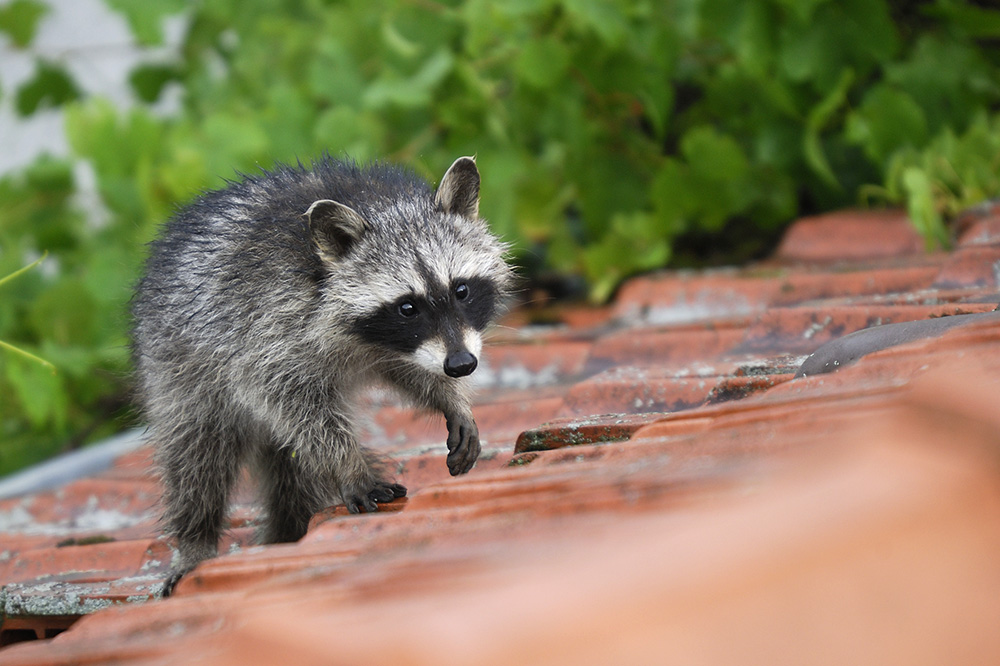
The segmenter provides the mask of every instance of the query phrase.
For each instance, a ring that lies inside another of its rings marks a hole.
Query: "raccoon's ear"
[[[322,253],[335,258],[345,255],[364,233],[366,224],[363,218],[351,208],[333,200],[318,200],[311,204],[303,216],[307,220],[313,237]]]
[[[471,218],[478,218],[480,183],[480,176],[473,157],[461,157],[455,161],[443,176],[435,195],[435,202],[438,208],[444,212],[460,215]]]

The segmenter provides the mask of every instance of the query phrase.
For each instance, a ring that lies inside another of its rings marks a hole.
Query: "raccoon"
[[[363,166],[325,156],[308,167],[282,166],[206,194],[169,220],[152,247],[133,301],[133,354],[137,377],[138,401],[145,414],[164,488],[164,530],[177,541],[178,555],[166,591],[199,562],[216,555],[231,490],[244,463],[252,468],[259,483],[265,511],[258,538],[261,543],[289,542],[303,537],[312,514],[340,499],[352,513],[377,511],[378,504],[404,496],[407,489],[391,480],[378,455],[358,443],[353,409],[360,390],[375,383],[392,386],[417,407],[443,413],[447,427],[447,465],[452,476],[469,472],[481,451],[478,431],[471,409],[468,376],[476,369],[484,330],[506,306],[514,274],[504,258],[506,248],[478,216],[480,177],[474,158],[461,157],[446,171],[436,191],[405,168],[379,163]]]

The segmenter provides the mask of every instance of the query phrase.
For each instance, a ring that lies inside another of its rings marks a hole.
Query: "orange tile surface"
[[[237,492],[223,553],[183,579],[170,599],[159,598],[173,551],[156,526],[158,487],[147,447],[122,456],[106,472],[45,492],[0,501],[0,664],[453,664],[765,663],[1000,664],[1000,329],[994,316],[867,355],[828,374],[794,378],[802,359],[825,343],[870,326],[992,311],[1000,300],[1000,205],[979,207],[958,220],[956,249],[927,254],[901,212],[846,212],[800,220],[768,262],[736,269],[658,273],[631,279],[606,308],[557,307],[512,312],[484,354],[475,411],[484,442],[483,456],[471,474],[453,479],[446,470],[443,419],[413,414],[391,396],[373,393],[366,441],[386,453],[410,495],[368,515],[350,515],[340,506],[316,514],[305,537],[296,544],[253,546],[256,512],[249,486]]]

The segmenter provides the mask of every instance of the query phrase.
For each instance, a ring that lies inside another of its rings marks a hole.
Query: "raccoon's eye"
[[[469,288],[466,283],[461,283],[455,287],[454,292],[456,298],[460,301],[465,300],[470,294]]]
[[[398,311],[401,316],[409,318],[415,316],[417,313],[417,308],[411,301],[405,301],[398,305]]]

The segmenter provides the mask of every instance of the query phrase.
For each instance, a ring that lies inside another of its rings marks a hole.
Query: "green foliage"
[[[187,28],[177,58],[141,63],[128,78],[139,104],[126,110],[84,97],[59,65],[42,59],[35,77],[16,91],[16,106],[27,115],[46,105],[63,107],[73,155],[95,174],[100,204],[81,211],[71,164],[50,158],[0,182],[0,276],[50,251],[45,267],[7,285],[0,303],[0,338],[53,361],[59,373],[4,353],[0,370],[0,471],[41,455],[73,433],[101,433],[122,401],[127,373],[126,303],[141,262],[142,248],[177,205],[237,174],[330,151],[363,161],[382,157],[407,164],[436,179],[457,155],[475,154],[483,171],[482,212],[508,241],[526,272],[549,271],[584,276],[594,301],[604,300],[627,275],[691,258],[690,238],[742,252],[799,215],[857,203],[859,196],[907,205],[929,243],[947,243],[946,220],[962,207],[999,194],[997,157],[1000,151],[1000,10],[959,0],[894,3],[884,0],[483,0],[393,3],[358,0],[106,1],[127,20],[139,45],[162,45],[164,18],[183,15]],[[0,27],[19,48],[28,46],[46,6],[36,0],[15,0],[0,9]],[[154,114],[148,106],[180,88],[183,107],[170,117]]]
[[[0,275],[10,274],[46,249],[51,255],[40,268],[18,276],[16,281],[4,283],[0,300],[0,338],[7,343],[0,357],[0,470],[9,470],[48,457],[78,437],[108,435],[118,427],[109,420],[109,414],[124,394],[127,354],[123,305],[128,297],[128,284],[134,274],[137,259],[134,246],[125,253],[119,232],[109,227],[96,229],[71,205],[75,187],[69,163],[44,158],[19,175],[0,179]],[[129,261],[101,286],[95,279],[107,259],[96,261],[106,250]],[[5,348],[11,344],[34,357],[44,358],[59,371]]]
[[[21,116],[27,116],[44,107],[57,107],[80,97],[80,92],[73,81],[63,68],[45,61],[38,61],[34,77],[18,89],[16,101],[16,109]]]
[[[189,3],[185,0],[157,0],[153,3],[146,0],[106,0],[109,7],[121,13],[128,22],[138,43],[149,46],[163,44],[162,21],[165,17],[179,12],[187,7]]]
[[[886,186],[882,188],[868,188],[869,193],[892,203],[906,204],[910,217],[927,241],[929,247],[936,245],[948,245],[950,240],[945,220],[952,219],[964,210],[989,198],[995,198],[1000,191],[1000,114],[989,119],[983,113],[975,119],[965,132],[958,135],[948,127],[922,149],[911,148],[895,152],[889,162]]]
[[[14,0],[4,6],[0,7],[0,32],[6,33],[15,46],[19,48],[26,48],[33,39],[39,22],[48,11],[47,6],[36,0]]]
[[[31,361],[40,365],[55,373],[56,369],[51,363],[20,348],[4,341],[0,339],[0,347],[8,353],[17,355],[24,359]],[[26,266],[11,273],[0,279],[0,286],[12,280],[41,263],[46,258],[47,253]]]

